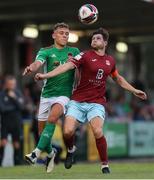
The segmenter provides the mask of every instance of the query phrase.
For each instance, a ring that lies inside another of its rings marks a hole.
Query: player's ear
[[[55,32],[52,33],[52,38],[55,39]]]
[[[106,47],[108,45],[108,41],[104,41]]]

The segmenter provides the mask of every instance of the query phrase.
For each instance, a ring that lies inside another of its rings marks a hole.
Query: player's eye
[[[69,33],[67,32],[64,34],[67,36],[69,36]]]
[[[65,34],[64,33],[60,31],[59,34],[61,35]]]

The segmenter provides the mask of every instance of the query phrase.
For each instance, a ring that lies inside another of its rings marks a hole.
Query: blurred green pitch
[[[12,179],[154,179],[154,163],[151,162],[149,163],[122,162],[116,163],[111,161],[110,166],[111,170],[111,174],[107,174],[107,175],[102,174],[100,168],[99,163],[81,163],[75,164],[72,168],[68,170],[64,168],[63,164],[56,165],[52,173],[48,174],[46,173],[45,168],[44,166],[21,166],[0,168],[0,178],[3,179],[7,179],[5,178]]]

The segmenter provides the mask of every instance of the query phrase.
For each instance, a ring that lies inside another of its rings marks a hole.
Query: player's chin
[[[67,40],[66,42],[61,42],[60,44],[61,46],[65,46],[67,44]]]
[[[98,49],[98,46],[95,44],[91,44],[91,47],[96,50]]]
[[[92,46],[92,47],[94,50],[98,50],[98,47]]]
[[[67,44],[68,40],[69,39],[64,39],[60,42],[63,44]]]

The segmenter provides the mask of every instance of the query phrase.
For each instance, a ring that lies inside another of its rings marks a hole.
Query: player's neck
[[[53,45],[58,49],[63,49],[66,45],[63,46],[56,43]]]
[[[98,54],[100,56],[104,56],[105,54],[105,50],[103,49],[96,49],[98,50],[94,50],[96,54]]]

